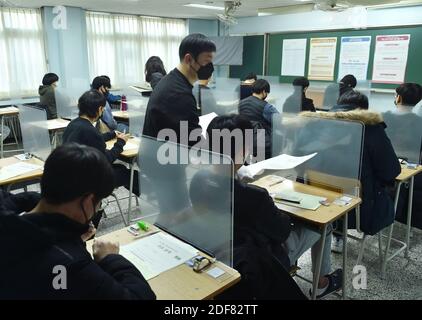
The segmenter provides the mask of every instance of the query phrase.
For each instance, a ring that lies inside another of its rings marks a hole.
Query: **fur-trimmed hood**
[[[318,113],[312,112],[303,112],[299,114],[302,116],[315,118],[332,119],[340,120],[359,121],[366,125],[375,125],[382,124],[384,121],[381,114],[365,110],[358,109],[354,110],[345,112],[316,112]]]

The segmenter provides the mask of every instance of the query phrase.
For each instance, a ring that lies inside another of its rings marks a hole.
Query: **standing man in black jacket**
[[[191,146],[197,143],[200,139],[193,141],[180,141],[180,127],[182,121],[186,121],[188,128],[188,135],[195,129],[200,129],[196,100],[192,93],[193,85],[198,79],[198,75],[212,62],[216,48],[215,44],[205,36],[201,34],[191,34],[184,38],[180,45],[179,50],[180,64],[159,82],[152,93],[147,107],[143,134],[154,138],[158,137],[160,130],[165,129],[173,129],[176,133],[178,142],[182,142]]]
[[[12,215],[0,216],[0,254],[5,258],[0,260],[0,299],[155,299],[155,295],[141,273],[128,261],[119,254],[118,244],[100,240],[95,241],[93,245],[93,260],[87,250],[85,242],[96,232],[91,223],[102,199],[106,198],[113,191],[113,170],[104,155],[99,151],[89,147],[75,144],[69,144],[56,148],[46,161],[41,184],[42,199],[32,211],[18,216]]]

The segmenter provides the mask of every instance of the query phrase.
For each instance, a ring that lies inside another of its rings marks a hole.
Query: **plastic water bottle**
[[[121,102],[121,111],[127,111],[128,109],[126,96],[124,95],[122,95]]]

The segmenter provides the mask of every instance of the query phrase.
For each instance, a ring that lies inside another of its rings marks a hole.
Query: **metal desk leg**
[[[0,158],[3,158],[4,148],[3,150],[4,146],[3,142],[4,140],[4,116],[1,116],[1,142],[0,140],[1,145],[1,149]]]
[[[324,225],[321,235],[321,240],[320,238],[321,243],[321,247],[318,256],[314,272],[313,278],[312,299],[312,300],[316,300],[318,285],[319,280],[321,271],[322,261],[324,250],[325,243],[327,230],[327,225]]]
[[[391,241],[393,233],[394,225],[394,220],[390,227],[388,227],[387,236],[387,241],[385,249],[385,251],[382,264],[381,273],[382,277],[384,277],[386,272],[386,268],[388,260],[388,254],[390,249]],[[398,213],[397,212],[398,203],[402,182],[399,182],[397,188],[394,203],[394,214]]]
[[[132,197],[133,189],[134,171],[135,163],[137,158],[135,156],[130,164],[131,171],[130,174],[130,185],[128,205],[128,218],[127,220],[129,225],[131,222],[131,217],[130,217],[132,209]]]
[[[408,209],[407,216],[407,225],[406,238],[406,242],[405,257],[409,259],[410,241],[410,236],[412,225],[411,226],[412,218],[413,196],[414,186],[414,178],[413,176],[410,180],[409,191]]]
[[[343,280],[342,298],[343,300],[347,299],[347,254],[348,254],[347,250],[347,246],[348,226],[348,214],[347,212],[344,216],[343,221]]]

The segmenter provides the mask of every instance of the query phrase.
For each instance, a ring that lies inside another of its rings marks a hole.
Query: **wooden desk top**
[[[40,169],[21,175],[5,180],[0,180],[0,186],[14,184],[41,178],[43,174],[43,170]],[[6,166],[20,162],[22,161],[14,157],[9,157],[7,158],[0,159],[0,168]],[[44,162],[38,159],[34,158],[31,159],[24,161],[32,164],[44,166]]]
[[[19,109],[16,107],[7,107],[5,108],[0,108],[0,116],[10,116],[19,114]]]
[[[60,130],[64,129],[69,125],[70,121],[65,119],[58,118],[58,119],[47,120],[47,127],[49,131],[53,131]]]
[[[138,138],[134,137],[134,138],[129,139],[126,145],[132,144],[137,146],[136,148],[125,150],[120,155],[126,158],[133,158],[137,156],[139,151],[140,142],[140,138]],[[111,140],[106,142],[106,147],[109,151],[112,148],[117,140],[115,139]]]
[[[271,193],[277,192],[283,188],[285,189],[287,184],[289,189],[294,191],[327,198],[331,204],[328,206],[321,205],[316,211],[308,210],[279,203],[275,203],[278,208],[290,214],[295,217],[313,224],[324,225],[332,222],[340,218],[345,214],[356,207],[362,202],[360,198],[353,198],[350,205],[346,206],[340,206],[331,202],[344,195],[338,193],[312,186],[292,181],[287,179],[282,183],[272,186],[271,187],[267,176],[260,179],[251,184],[262,187],[266,189]]]
[[[129,115],[128,111],[112,111],[112,114],[114,118],[119,119],[127,120],[129,119]]]
[[[402,167],[400,175],[396,178],[397,181],[402,182],[408,180],[412,177],[422,172],[422,166],[420,165],[415,169],[408,169],[405,164],[401,166]]]
[[[227,272],[216,280],[206,273],[196,273],[191,268],[184,264],[167,271],[148,281],[158,300],[197,300],[210,299],[221,293],[235,284],[240,281],[240,274],[235,270],[220,262],[215,262],[212,267],[217,267]],[[127,244],[133,241],[159,231],[160,230],[153,226],[150,231],[136,237],[129,233],[126,228],[99,237],[99,239],[105,239],[110,241],[117,242],[121,245]],[[92,241],[87,241],[87,250],[92,253]]]

